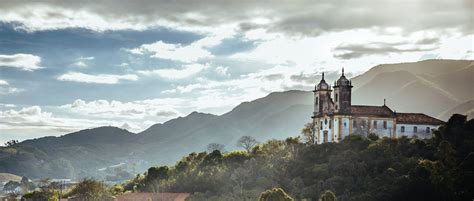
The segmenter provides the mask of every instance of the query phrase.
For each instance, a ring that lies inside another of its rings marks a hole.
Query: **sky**
[[[326,77],[331,83],[342,67],[351,76],[359,75],[377,64],[421,61],[428,59],[474,59],[474,23],[473,16],[474,4],[472,0],[320,0],[229,1],[225,0],[175,1],[162,0],[150,1],[46,1],[14,1],[0,0],[0,143],[13,139],[21,140],[50,135],[57,136],[83,129],[101,126],[117,126],[133,132],[140,132],[152,125],[196,111],[221,115],[244,101],[250,101],[277,91],[312,89],[323,71],[333,76]]]

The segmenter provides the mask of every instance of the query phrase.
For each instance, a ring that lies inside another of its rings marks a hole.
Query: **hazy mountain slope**
[[[360,75],[353,78],[352,82],[354,86],[354,89],[358,89],[359,87],[364,85],[375,77],[382,73],[387,72],[402,71],[406,71],[410,72],[415,75],[422,74],[427,76],[434,77],[441,75],[464,68],[472,64],[473,60],[425,60],[425,61],[405,63],[389,64],[381,64],[376,66],[372,68],[368,71]]]
[[[97,128],[84,130],[58,137],[46,137],[32,140],[28,140],[11,147],[0,147],[0,172],[6,172],[33,177],[40,177],[47,176],[56,178],[69,177],[76,175],[90,176],[95,174],[98,167],[102,167],[122,162],[126,159],[133,158],[132,150],[136,150],[134,142],[136,139],[136,135],[123,129],[112,127],[101,127]]]
[[[286,111],[291,107],[295,105],[312,105],[311,101],[313,96],[310,92],[296,91],[278,92],[272,93],[265,97],[249,102],[243,103],[236,107],[231,111],[221,116],[217,122],[211,126],[209,125],[196,133],[199,134],[212,133],[213,129],[217,126],[223,131],[228,131],[225,136],[219,136],[222,134],[214,134],[220,138],[224,137],[224,139],[220,139],[219,141],[223,142],[235,144],[236,140],[243,135],[251,135],[262,140],[267,139],[262,133],[256,133],[259,131],[266,130],[269,132],[275,133],[279,130],[274,124],[270,124],[269,120],[273,116],[277,116]],[[295,115],[301,118],[309,120],[310,116],[300,114]],[[286,126],[290,128],[295,127],[287,122]],[[302,114],[311,114],[311,111],[307,112],[303,112]],[[288,116],[285,120],[288,120],[292,117]],[[290,133],[286,133],[287,136]]]
[[[383,73],[367,83],[353,92],[353,104],[372,105],[383,105],[383,99],[386,99],[388,107],[401,112],[422,112],[433,116],[437,116],[441,112],[451,107],[458,104],[458,102],[452,94],[425,80],[408,72],[402,71],[397,71],[395,72]],[[423,101],[418,100],[430,100],[430,105]]]
[[[313,110],[313,105],[293,105],[282,111],[278,113],[268,117],[263,120],[261,126],[254,131],[256,133],[260,133],[260,135],[266,139],[274,138],[281,139],[298,136],[305,123],[310,122]]]
[[[452,106],[457,104],[457,101],[451,98],[450,95],[445,93],[445,91],[427,83],[420,80],[416,81],[401,87],[400,89],[386,99],[390,102],[386,103],[393,109],[400,112],[419,112],[427,114],[431,116],[436,116],[443,111],[444,111]]]
[[[449,119],[449,118],[451,115],[456,113],[459,114],[467,115],[468,117],[468,119],[474,118],[474,100],[470,100],[460,104],[443,112],[439,115],[438,114],[438,118],[443,119]]]
[[[166,140],[170,138],[178,138],[186,135],[190,132],[192,132],[200,128],[218,117],[218,116],[212,114],[193,112],[185,117],[179,117],[175,119],[170,120],[162,124],[156,124],[147,129],[139,134],[142,141],[159,140]],[[175,135],[169,135],[173,133]],[[187,125],[189,126],[182,126]]]
[[[468,101],[474,99],[474,62],[471,62],[470,64],[463,68],[456,70],[452,70],[445,74],[440,75],[433,78],[432,81],[444,89],[448,91],[461,101]]]
[[[0,183],[4,183],[10,181],[15,181],[20,182],[22,178],[21,176],[16,175],[8,173],[0,173]]]
[[[297,136],[304,123],[310,120],[311,109],[303,111],[301,104],[311,104],[312,94],[304,91],[289,91],[287,92],[278,92],[272,93],[265,97],[249,102],[242,103],[229,112],[218,117],[209,122],[204,125],[194,126],[194,124],[177,124],[176,131],[181,126],[191,127],[194,130],[185,135],[172,131],[169,135],[176,135],[181,137],[173,139],[160,141],[145,147],[151,153],[146,156],[149,160],[160,162],[169,163],[175,162],[176,158],[193,151],[204,151],[209,143],[217,143],[224,144],[228,150],[236,149],[236,143],[239,138],[244,135],[250,135],[262,141],[272,138],[284,138],[290,136]],[[143,132],[153,136],[153,132],[149,129]],[[311,108],[310,106],[306,106],[305,109]],[[185,119],[189,118],[189,116],[182,118]],[[169,157],[163,157],[164,154]]]
[[[387,99],[392,96],[397,92],[404,86],[410,83],[412,83],[418,79],[415,75],[407,71],[395,71],[393,72],[383,72],[378,75],[371,80],[367,82],[363,85],[356,88],[354,87],[352,100],[353,104],[360,105],[383,105],[383,98]],[[389,100],[390,105],[393,104],[391,100]]]
[[[391,64],[378,65],[365,73],[352,79],[353,87],[353,104],[376,105],[383,105],[383,99],[387,99],[387,105],[396,110],[402,112],[422,112],[434,116],[438,116],[442,112],[467,100],[474,99],[474,90],[471,86],[474,81],[474,66],[473,61],[439,60],[428,60],[413,63]],[[424,100],[429,100],[430,104],[426,104]]]

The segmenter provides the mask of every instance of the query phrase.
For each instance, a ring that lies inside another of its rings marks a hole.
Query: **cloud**
[[[72,65],[71,63],[72,66],[81,67],[88,67],[89,65],[89,61],[91,61],[95,59],[94,57],[80,57],[76,59],[76,63],[75,61]]]
[[[78,60],[90,60],[88,61],[93,60],[96,58],[94,57],[90,56],[92,57],[79,57]]]
[[[334,57],[341,59],[350,59],[359,58],[364,56],[375,55],[385,55],[393,53],[421,52],[425,52],[434,50],[439,48],[435,46],[431,46],[433,43],[438,41],[431,39],[426,39],[417,44],[424,44],[422,45],[428,44],[429,46],[425,46],[413,45],[409,43],[405,42],[397,42],[393,43],[381,42],[374,42],[363,44],[342,44],[338,46],[334,49]]]
[[[17,106],[14,104],[8,104],[0,103],[0,107],[12,108]]]
[[[32,106],[30,107],[25,107],[18,110],[11,109],[4,111],[0,111],[0,130],[23,129],[42,129],[59,131],[66,132],[76,131],[80,129],[95,127],[103,125],[110,125],[113,123],[109,121],[99,120],[76,119],[70,118],[62,118],[53,116],[52,113],[42,111],[42,108],[38,106]]]
[[[141,128],[133,124],[131,124],[126,122],[124,123],[120,126],[120,128],[133,132],[135,130],[140,130]]]
[[[266,36],[265,35],[265,40],[260,41],[254,49],[250,51],[237,53],[230,56],[231,59],[242,61],[260,61],[268,64],[277,65],[284,65],[293,64],[297,66],[308,66],[315,62],[317,55],[318,46],[316,45],[318,41],[314,38],[286,37],[281,34],[271,34]],[[259,36],[251,36],[255,38]]]
[[[321,79],[321,76],[322,72],[304,73],[300,72],[302,73],[291,75],[290,78],[291,80],[300,84],[304,85],[308,85],[308,84],[313,86],[318,83]],[[325,80],[328,82],[338,80],[341,75],[341,71],[326,71],[325,74]],[[345,77],[350,78],[354,76],[354,74],[350,72],[345,72]]]
[[[125,80],[136,81],[138,78],[138,76],[133,74],[118,75],[110,74],[100,74],[96,75],[86,74],[78,72],[69,72],[67,73],[62,75],[57,78],[58,80],[63,81],[81,82],[84,83],[106,84],[118,84],[121,80]]]
[[[163,117],[167,118],[174,117],[180,114],[175,108],[184,103],[183,99],[171,98],[166,98],[162,99],[151,99],[128,102],[100,100],[96,100],[88,102],[80,99],[75,100],[72,104],[66,104],[59,107],[81,115],[85,115],[89,117],[112,118],[139,119]]]
[[[6,67],[17,68],[26,71],[32,71],[43,68],[43,67],[40,66],[41,60],[42,59],[38,56],[33,55],[29,54],[14,54],[12,55],[0,55],[0,67]]]
[[[167,59],[179,61],[184,62],[193,62],[203,58],[209,58],[213,56],[209,51],[197,46],[192,45],[184,46],[177,44],[170,44],[159,41],[154,43],[150,44],[145,44],[141,46],[137,49],[132,49],[128,51],[134,54],[139,54],[152,53],[154,58]]]
[[[407,30],[415,31],[434,28],[438,29],[459,28],[466,33],[472,33],[474,29],[470,26],[471,18],[471,8],[468,1],[424,0],[412,1],[397,1],[385,0],[374,2],[370,0],[352,1],[320,1],[296,0],[289,2],[284,0],[270,1],[245,1],[233,2],[231,7],[228,1],[212,0],[205,0],[197,2],[167,1],[168,0],[144,1],[139,4],[128,1],[109,1],[100,2],[88,1],[80,3],[69,1],[60,3],[53,1],[32,2],[26,1],[14,1],[2,4],[0,18],[2,22],[15,23],[20,28],[30,31],[63,29],[68,28],[84,28],[97,31],[133,29],[140,30],[161,26],[184,29],[201,28],[211,28],[225,24],[239,24],[245,30],[262,27],[269,31],[300,35],[317,35],[325,32],[374,27],[402,27]],[[403,9],[403,16],[399,11]]]
[[[271,74],[263,76],[263,78],[270,81],[279,80],[284,78],[286,77],[282,74]]]
[[[228,72],[228,67],[220,66],[219,66],[215,68],[215,72],[219,75],[224,76],[230,76],[230,74]]]
[[[0,86],[0,95],[12,94],[22,92],[24,91],[24,89],[16,88],[17,87],[6,86],[6,87],[4,86]]]
[[[72,66],[81,67],[87,67],[88,66],[85,62],[81,61],[78,61],[74,63],[73,62]]]
[[[133,54],[143,55],[144,54],[151,54],[151,57],[155,58],[166,59],[183,62],[186,63],[195,62],[201,59],[214,57],[214,55],[207,49],[220,44],[223,39],[231,37],[234,33],[232,29],[226,30],[223,28],[216,30],[215,33],[194,42],[188,45],[166,43],[162,41],[158,41],[154,43],[148,44],[144,44],[137,48],[129,49],[124,49]]]
[[[128,63],[124,62],[121,63],[116,66],[122,67],[126,67],[130,66]]]
[[[182,69],[177,69],[171,68],[163,69],[151,70],[145,71],[147,70],[138,71],[139,74],[141,74],[149,76],[155,75],[168,79],[182,79],[195,75],[204,70],[208,68],[209,68],[209,64],[199,64],[195,63],[197,64],[188,64],[184,65]]]
[[[436,44],[440,42],[440,39],[438,38],[425,38],[418,40],[416,43],[420,45],[427,45]]]
[[[23,89],[16,88],[11,86],[8,82],[4,80],[0,80],[0,95],[4,95],[9,94],[16,93],[24,91]]]

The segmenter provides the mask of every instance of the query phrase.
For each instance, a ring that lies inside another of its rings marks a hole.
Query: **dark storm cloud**
[[[404,47],[400,47],[406,45],[410,45],[412,44],[402,42],[392,43],[376,42],[364,44],[342,44],[338,46],[334,49],[333,57],[341,59],[350,59],[359,58],[364,56],[375,55],[384,55],[392,53],[418,52],[430,51],[438,48],[430,44],[436,43],[438,41],[429,39],[425,41],[418,41],[417,44],[418,44],[431,45],[429,47],[420,46]]]
[[[238,1],[216,0],[190,1],[171,1],[165,0],[151,1],[125,1],[110,0],[99,3],[92,1],[45,1],[33,3],[26,1],[3,1],[0,12],[6,15],[0,15],[0,20],[9,22],[16,21],[20,23],[40,17],[46,22],[52,18],[58,19],[62,18],[73,19],[77,17],[74,12],[68,12],[64,10],[75,11],[85,11],[98,16],[109,22],[117,22],[148,25],[162,20],[184,26],[212,27],[223,24],[235,23],[240,24],[239,28],[244,31],[264,26],[267,30],[300,35],[317,35],[324,32],[345,30],[357,28],[388,27],[401,27],[406,31],[416,31],[430,29],[458,28],[465,33],[473,33],[469,0],[463,1],[440,0],[396,1],[387,0],[377,1],[366,0],[354,1],[335,1],[331,0],[315,1],[311,0],[277,1]],[[32,9],[38,10],[52,8],[40,16],[28,17],[27,13]],[[268,24],[253,23],[255,16],[270,19]],[[19,19],[6,17],[8,13],[21,13]],[[71,26],[88,26],[83,24]]]

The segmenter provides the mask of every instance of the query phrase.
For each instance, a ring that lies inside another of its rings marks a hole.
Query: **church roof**
[[[351,84],[350,80],[347,79],[344,74],[344,68],[342,68],[342,74],[340,78],[336,81],[335,87],[344,86],[350,86]]]
[[[391,109],[386,106],[374,106],[356,105],[352,105],[351,108],[351,113],[354,115],[365,115],[369,116],[386,117],[393,117],[396,115],[395,114]]]
[[[418,124],[437,125],[443,124],[446,123],[440,120],[421,113],[396,113],[396,115],[397,123],[404,124]]]
[[[324,78],[324,71],[322,74],[322,78],[318,85],[316,85],[315,90],[315,91],[322,90],[330,90],[330,87],[326,82]]]
[[[151,201],[149,200],[158,201],[185,201],[185,199],[191,194],[187,193],[151,193],[139,192],[137,193],[127,193],[121,194],[117,196],[116,201]]]

